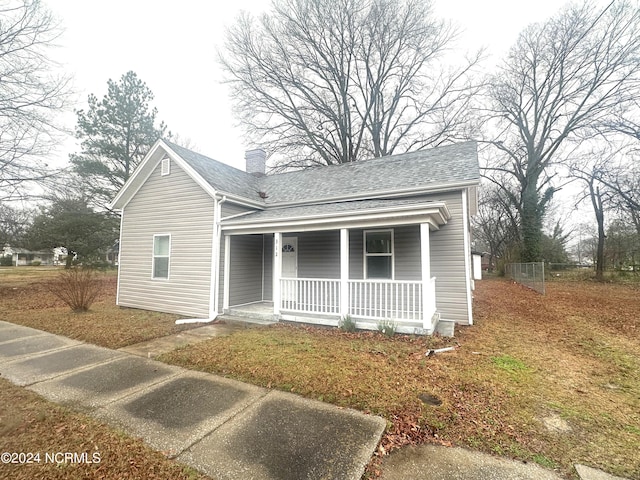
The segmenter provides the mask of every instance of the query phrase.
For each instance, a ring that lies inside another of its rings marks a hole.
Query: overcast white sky
[[[244,167],[243,152],[252,146],[244,144],[232,113],[226,89],[221,83],[221,74],[215,59],[216,49],[222,44],[225,27],[231,24],[241,9],[257,13],[268,9],[270,0],[235,0],[228,4],[206,0],[183,0],[179,2],[140,0],[48,0],[48,6],[64,28],[64,32],[54,53],[66,71],[74,77],[74,85],[77,92],[75,108],[86,108],[87,94],[94,93],[99,99],[105,95],[109,78],[116,80],[129,70],[135,71],[154,93],[159,119],[165,121],[171,131],[191,140],[194,149],[208,156],[240,168]],[[439,16],[453,20],[463,31],[463,45],[470,49],[487,46],[494,59],[501,57],[515,40],[519,31],[528,24],[551,16],[562,4],[557,0],[540,0],[533,2],[506,0],[435,0],[436,11]],[[78,147],[70,140],[57,154],[60,162]],[[76,116],[69,112],[65,117],[68,129],[74,128]]]

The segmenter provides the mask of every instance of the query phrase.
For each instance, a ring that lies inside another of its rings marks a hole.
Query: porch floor
[[[266,301],[230,307],[228,312],[221,316],[220,319],[230,322],[234,322],[234,316],[238,320],[247,323],[261,325],[267,325],[278,323],[278,320],[274,318],[273,309],[273,302]],[[335,315],[322,315],[310,313],[289,312],[283,311],[282,313],[285,321],[291,321],[295,322],[328,326],[338,326],[339,317]],[[397,330],[398,333],[412,334],[424,334],[422,322],[405,320],[403,321],[397,321],[398,325]],[[435,321],[435,331],[444,336],[454,336],[454,330],[455,322],[442,321],[438,312],[436,312],[437,318]],[[358,328],[369,330],[376,330],[378,323],[376,320],[368,320],[360,318],[355,318],[358,324]]]
[[[236,316],[249,323],[264,324],[266,325],[278,322],[274,319],[273,310],[273,302],[257,302],[255,303],[237,306],[231,306],[228,311],[222,317],[223,319]]]

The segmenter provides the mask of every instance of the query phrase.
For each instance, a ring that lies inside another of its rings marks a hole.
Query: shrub
[[[41,261],[37,260],[30,262],[31,267],[32,266],[39,266],[41,265]]]
[[[0,266],[11,266],[13,265],[12,260],[12,256],[10,255],[3,255],[5,256],[0,256]]]
[[[96,271],[90,268],[74,267],[61,272],[56,279],[50,282],[48,286],[48,290],[67,305],[75,312],[84,312],[88,310],[98,296],[100,292],[101,283]]]
[[[383,320],[379,321],[377,325],[378,331],[386,336],[391,337],[394,335],[397,329],[397,323],[391,320],[387,319],[388,320]]]
[[[346,331],[347,332],[355,332],[356,330],[356,322],[352,318],[350,315],[344,315],[339,322],[338,327],[342,330]]]

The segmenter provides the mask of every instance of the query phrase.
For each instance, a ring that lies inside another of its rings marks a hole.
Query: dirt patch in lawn
[[[194,328],[198,324],[175,325],[175,320],[181,317],[174,315],[115,306],[117,279],[115,271],[98,274],[102,286],[99,296],[88,312],[74,313],[64,303],[49,292],[46,285],[61,271],[57,269],[16,267],[0,269],[0,320],[18,324],[110,348],[118,348]]]
[[[14,480],[29,480],[37,478],[56,479],[100,478],[127,479],[163,479],[204,480],[209,478],[192,469],[167,459],[162,453],[153,451],[142,443],[88,417],[58,406],[25,389],[17,387],[0,378],[0,443],[3,452],[15,453],[8,458],[16,463],[6,462],[6,457],[0,464],[0,478],[10,478]]]
[[[384,416],[390,422],[378,455],[407,444],[431,441],[460,445],[541,464],[572,476],[574,463],[585,463],[628,478],[640,478],[640,388],[639,289],[629,286],[555,282],[548,285],[548,294],[544,297],[508,281],[478,281],[474,300],[475,326],[457,329],[455,341],[434,337],[395,336],[392,340],[373,332],[349,334],[336,330],[283,326],[247,330],[181,349],[160,358],[164,361],[227,376]],[[428,349],[460,344],[455,351],[424,357]],[[563,428],[548,428],[550,418]]]

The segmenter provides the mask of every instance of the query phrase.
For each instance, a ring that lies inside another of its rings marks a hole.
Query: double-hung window
[[[393,230],[377,230],[364,232],[365,259],[364,263],[366,279],[393,279]]]
[[[171,248],[171,237],[167,234],[159,234],[153,236],[153,269],[152,278],[157,279],[169,279],[170,250]]]

